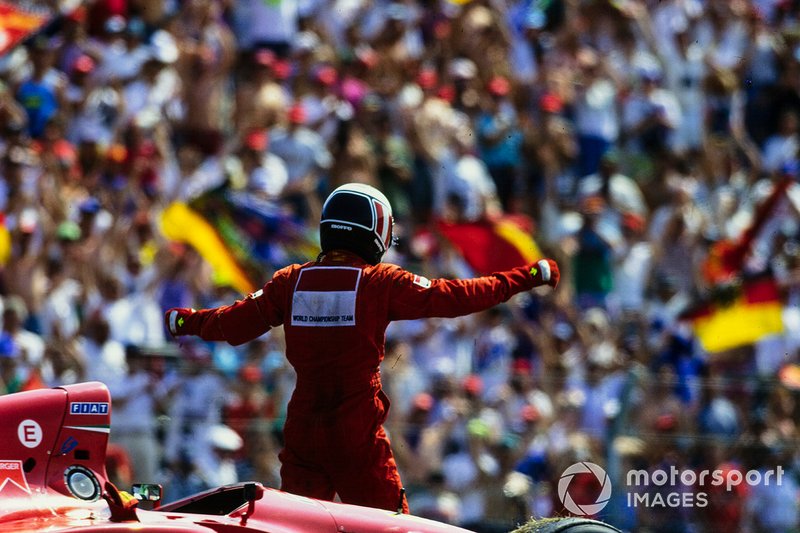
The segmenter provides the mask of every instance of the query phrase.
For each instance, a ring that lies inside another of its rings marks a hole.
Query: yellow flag
[[[165,209],[160,218],[161,230],[165,237],[172,240],[186,243],[193,247],[212,267],[215,279],[219,282],[233,287],[244,294],[251,293],[256,289],[255,285],[239,265],[217,232],[205,218],[185,204],[180,202],[174,202]]]

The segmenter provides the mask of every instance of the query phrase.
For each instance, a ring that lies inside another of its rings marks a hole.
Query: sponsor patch
[[[63,442],[60,448],[60,455],[65,455],[75,449],[78,445],[78,441],[74,438],[70,436]]]
[[[70,414],[91,415],[107,415],[109,412],[109,402],[70,402]]]
[[[32,494],[26,479],[21,460],[0,460],[0,493],[11,486],[15,486],[26,494]]]
[[[28,448],[35,448],[41,444],[43,437],[42,427],[35,421],[30,419],[26,419],[21,422],[18,427],[18,437],[21,444]]]
[[[414,275],[413,282],[414,284],[419,286],[425,289],[427,289],[431,287],[431,282],[428,278],[418,275]]]
[[[293,294],[291,314],[291,325],[303,327],[323,327],[354,326],[357,289],[361,273],[361,269],[348,267],[311,267],[301,271]]]

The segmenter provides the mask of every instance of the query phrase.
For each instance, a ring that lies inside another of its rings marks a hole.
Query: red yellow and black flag
[[[689,320],[699,342],[708,353],[716,353],[751,344],[770,335],[783,333],[784,329],[782,314],[783,307],[780,290],[774,278],[768,274],[763,274],[729,286],[725,291],[712,291],[712,295],[683,314],[684,319]]]
[[[518,215],[505,215],[495,219],[458,223],[438,222],[437,228],[441,235],[459,251],[470,266],[478,275],[486,275],[516,267],[542,258],[541,251],[532,236],[533,222],[529,217]]]

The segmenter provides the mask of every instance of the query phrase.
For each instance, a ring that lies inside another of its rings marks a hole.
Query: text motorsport
[[[750,470],[743,472],[736,470],[680,470],[672,465],[669,470],[659,469],[650,472],[646,470],[629,470],[625,478],[627,491],[626,502],[628,507],[667,508],[692,507],[706,507],[709,502],[709,494],[703,488],[722,487],[728,492],[744,483],[750,486],[781,486],[784,472],[783,467],[779,466],[774,470]],[[609,477],[603,468],[591,462],[579,462],[568,467],[562,475],[558,485],[558,496],[567,511],[578,516],[590,516],[598,514],[608,503],[611,497],[612,487]],[[575,501],[571,492],[575,489],[572,483],[573,478],[580,475],[592,475],[601,489],[594,502]]]
[[[709,487],[724,487],[726,493],[744,483],[750,486],[760,486],[781,485],[784,471],[780,465],[774,470],[750,470],[743,472],[734,469],[728,470],[680,470],[671,465],[669,472],[660,469],[649,472],[645,470],[629,470],[626,478],[628,507],[653,507],[657,508],[698,507],[707,507],[709,494],[701,489]],[[676,488],[672,492],[664,491],[663,488]],[[653,487],[659,487],[658,491],[647,491]],[[694,492],[686,492],[691,488],[695,488]]]

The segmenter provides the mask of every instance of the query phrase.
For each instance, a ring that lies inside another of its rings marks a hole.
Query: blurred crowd
[[[0,209],[11,247],[0,259],[0,394],[95,379],[107,384],[114,399],[108,471],[123,488],[132,482],[163,482],[168,501],[220,484],[253,479],[278,488],[282,418],[295,377],[284,359],[280,328],[239,349],[220,344],[177,343],[163,330],[163,310],[175,306],[200,308],[229,303],[243,296],[220,282],[195,249],[164,237],[158,222],[164,207],[221,188],[262,200],[315,229],[322,199],[337,185],[355,180],[379,187],[392,201],[399,243],[384,259],[429,277],[469,277],[475,272],[435,230],[435,221],[474,221],[512,213],[532,217],[537,245],[562,265],[562,283],[553,294],[530,293],[475,316],[394,323],[389,329],[382,380],[393,403],[387,426],[413,512],[479,531],[507,531],[530,517],[566,514],[557,490],[560,475],[572,462],[590,461],[605,467],[616,490],[599,516],[628,531],[798,531],[800,515],[799,379],[782,379],[798,360],[800,344],[800,193],[793,184],[769,214],[741,267],[745,271],[770,271],[781,287],[784,331],[724,352],[706,353],[680,312],[714,287],[703,274],[713,243],[739,239],[753,224],[754,212],[782,178],[797,176],[800,141],[800,4],[795,0],[96,0],[61,4],[41,1],[62,13],[36,35],[0,59]],[[704,507],[630,507],[625,500],[624,473],[630,468],[668,468],[786,471],[781,485],[744,487],[712,494]],[[260,284],[284,264],[266,264]]]

